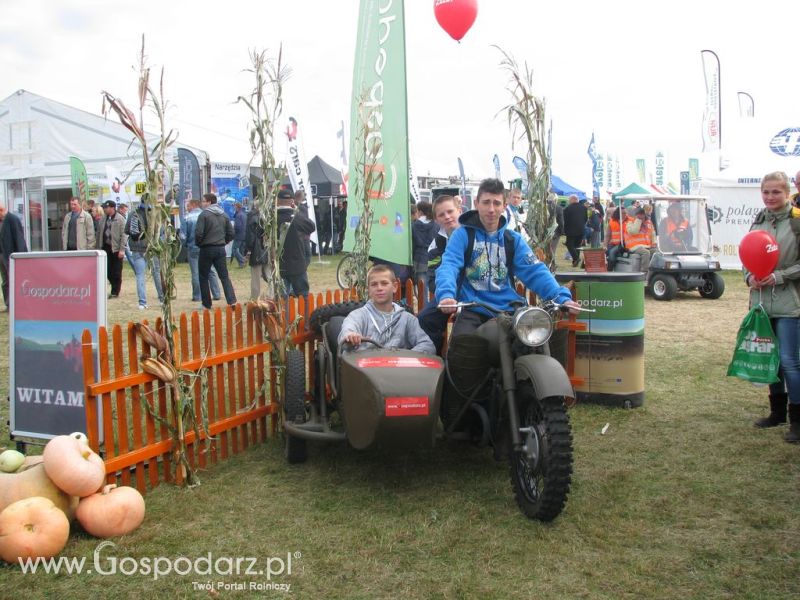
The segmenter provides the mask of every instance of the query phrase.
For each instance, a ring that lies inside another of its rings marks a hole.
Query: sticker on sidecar
[[[424,396],[422,397],[385,397],[385,417],[425,416],[429,414],[429,398]]]
[[[360,368],[390,368],[394,367],[405,368],[441,368],[441,363],[435,359],[411,357],[406,356],[404,357],[370,357],[357,359],[356,366]]]

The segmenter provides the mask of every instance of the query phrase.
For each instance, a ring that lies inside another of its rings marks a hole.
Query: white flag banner
[[[292,188],[295,193],[300,190],[304,191],[308,209],[308,216],[317,226],[313,202],[313,197],[308,172],[308,164],[305,159],[299,140],[298,122],[291,116],[286,131],[288,142],[288,151],[289,163],[288,168],[289,176]],[[316,229],[309,237],[319,250],[318,229]]]
[[[132,199],[126,186],[125,181],[117,168],[110,166],[106,166],[106,182],[109,188],[111,194],[110,199],[114,200],[117,204],[126,204],[130,207]]]
[[[701,51],[706,90],[706,103],[703,115],[702,135],[703,141],[703,152],[719,151],[721,147],[720,138],[720,65],[717,55],[708,49]]]

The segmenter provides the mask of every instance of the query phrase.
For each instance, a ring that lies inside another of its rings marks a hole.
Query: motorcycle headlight
[[[529,346],[534,347],[541,346],[549,340],[553,330],[553,322],[549,314],[543,309],[536,307],[529,307],[518,311],[515,315],[513,323],[516,334],[520,341]]]

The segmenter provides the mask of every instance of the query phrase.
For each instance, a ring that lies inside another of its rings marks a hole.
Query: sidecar
[[[289,359],[284,415],[285,455],[289,463],[300,463],[306,460],[307,441],[346,441],[354,448],[361,450],[376,448],[400,449],[431,448],[435,442],[444,377],[444,363],[440,357],[407,350],[393,349],[377,349],[354,352],[342,352],[337,340],[346,313],[359,305],[354,303],[343,303],[315,311],[310,320],[312,326],[320,332],[322,337],[314,352],[314,385],[310,398],[305,394],[299,374],[301,352],[298,359]]]

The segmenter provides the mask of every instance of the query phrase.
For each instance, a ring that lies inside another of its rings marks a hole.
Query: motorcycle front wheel
[[[520,510],[529,518],[547,522],[556,518],[564,508],[571,483],[573,447],[571,429],[563,397],[550,397],[540,400],[536,398],[530,381],[518,382],[517,399],[523,444],[521,449],[513,449],[510,453],[510,475],[515,498]]]

